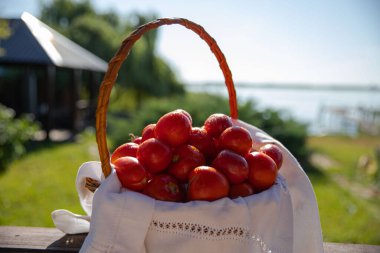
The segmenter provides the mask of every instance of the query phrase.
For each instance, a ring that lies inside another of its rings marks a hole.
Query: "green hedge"
[[[22,155],[25,151],[25,144],[34,134],[38,130],[39,126],[31,119],[25,116],[15,118],[15,113],[12,109],[8,108],[1,104],[0,105],[0,172],[6,169],[7,165],[12,161]]]

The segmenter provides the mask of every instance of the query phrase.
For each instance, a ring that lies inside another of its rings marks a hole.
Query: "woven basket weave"
[[[106,178],[111,173],[110,156],[107,144],[106,134],[107,112],[111,90],[117,78],[118,73],[122,64],[126,59],[134,43],[145,33],[164,25],[171,25],[176,24],[181,25],[195,32],[202,39],[206,42],[215,56],[223,73],[228,91],[230,110],[230,114],[233,119],[238,119],[238,114],[237,103],[235,90],[231,72],[229,68],[224,55],[221,51],[215,40],[199,25],[186,19],[180,18],[161,18],[143,25],[139,27],[134,31],[123,41],[121,46],[115,55],[110,61],[108,65],[108,69],[102,82],[100,88],[96,116],[96,136],[99,154],[103,172]]]

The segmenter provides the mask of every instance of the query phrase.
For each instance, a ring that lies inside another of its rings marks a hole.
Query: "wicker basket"
[[[180,18],[161,18],[143,25],[139,27],[133,32],[123,41],[121,46],[113,58],[110,60],[108,68],[103,81],[101,84],[100,89],[96,114],[96,135],[99,153],[103,172],[106,178],[110,174],[111,170],[109,150],[107,145],[106,132],[107,110],[111,91],[117,77],[118,72],[122,64],[127,57],[134,43],[145,33],[164,25],[171,25],[176,24],[181,25],[195,32],[202,39],[206,42],[215,56],[223,73],[229,96],[230,114],[233,119],[238,119],[238,113],[236,95],[232,75],[227,63],[224,55],[221,51],[215,40],[199,25],[186,19]]]
[[[254,140],[255,145],[261,146],[267,143],[275,143],[280,147],[284,155],[283,165],[274,185],[265,191],[242,198],[233,199],[225,198],[214,201],[191,201],[183,203],[156,200],[134,191],[122,191],[116,174],[111,174],[110,157],[106,137],[106,116],[111,91],[121,65],[128,55],[133,44],[146,32],[164,25],[179,24],[195,32],[207,43],[216,57],[224,76],[229,95],[230,113],[233,119],[238,119],[237,101],[231,73],[224,56],[213,38],[200,26],[185,19],[159,19],[140,27],[124,40],[120,48],[109,64],[109,68],[101,85],[96,116],[96,135],[101,162],[86,162],[79,168],[76,184],[82,206],[91,218],[91,227],[88,222],[84,224],[77,222],[76,217],[68,216],[66,212],[55,218],[55,225],[61,225],[62,231],[89,232],[81,248],[81,252],[184,252],[286,252],[298,253],[303,252],[320,253],[324,251],[317,204],[313,189],[307,176],[297,161],[283,145],[259,129],[242,121],[234,122],[247,128]],[[98,187],[101,180],[104,187]],[[89,192],[97,188],[95,194]],[[107,180],[103,180],[102,171]],[[96,178],[88,180],[88,176]]]

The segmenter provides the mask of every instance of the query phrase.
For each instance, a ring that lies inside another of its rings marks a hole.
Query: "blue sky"
[[[313,1],[291,0],[276,1],[272,0],[210,1],[202,0],[184,1],[173,1],[165,0],[159,1],[135,0],[131,1],[113,0],[91,0],[98,10],[114,9],[124,17],[133,11],[145,13],[155,12],[158,17],[184,17],[202,25],[215,39],[224,53],[233,75],[235,82],[307,83],[316,84],[356,84],[361,85],[380,84],[380,0],[325,0]],[[187,29],[172,26],[161,29],[158,47],[158,53],[168,60],[173,67],[178,71],[180,78],[187,82],[222,81],[223,77],[216,61],[204,42]],[[0,15],[18,17],[24,10],[39,16],[38,0],[14,0],[0,2]]]

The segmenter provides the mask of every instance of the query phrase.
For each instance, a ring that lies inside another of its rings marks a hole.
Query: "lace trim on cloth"
[[[240,227],[231,227],[217,228],[209,226],[199,224],[182,222],[165,222],[156,220],[152,220],[149,229],[154,230],[161,232],[181,234],[185,234],[192,237],[201,239],[214,240],[222,240],[229,239],[242,241],[251,240],[259,247],[263,253],[275,253],[271,251],[259,235],[256,235],[249,231],[248,229]]]

